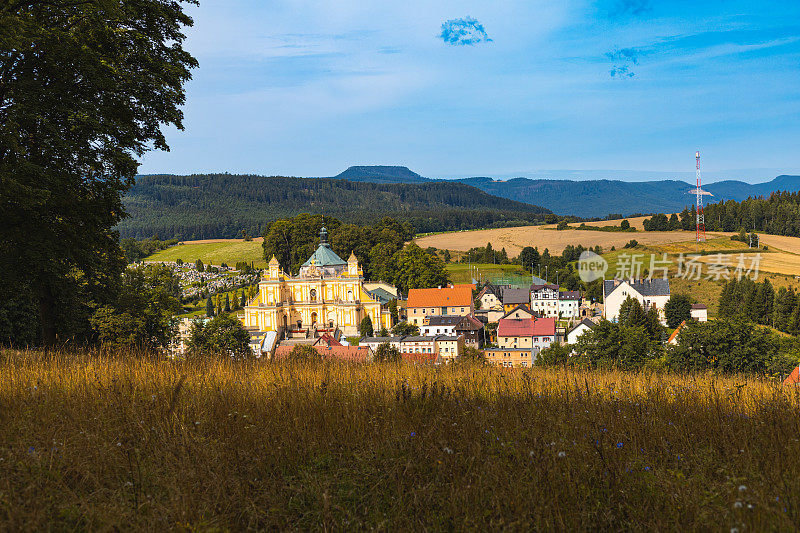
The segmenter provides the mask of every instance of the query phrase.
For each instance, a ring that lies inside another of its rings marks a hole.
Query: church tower
[[[274,254],[272,258],[268,264],[269,269],[268,270],[269,279],[275,280],[279,278],[280,270],[280,265]]]
[[[347,261],[348,275],[352,277],[358,277],[359,273],[358,261],[353,252],[351,254]]]

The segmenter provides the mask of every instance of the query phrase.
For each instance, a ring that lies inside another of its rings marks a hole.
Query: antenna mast
[[[700,153],[698,150],[696,153],[696,210],[696,240],[698,243],[707,241],[706,240],[704,218],[703,201],[702,197],[703,193],[701,186],[700,159]]]

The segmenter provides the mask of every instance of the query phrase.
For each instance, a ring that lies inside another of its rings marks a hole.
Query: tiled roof
[[[559,286],[555,284],[550,284],[544,283],[546,284],[535,284],[531,285],[530,290],[533,291],[538,291],[545,288],[551,289],[557,291],[559,290]]]
[[[643,296],[670,296],[669,280],[661,278],[652,278],[654,279],[630,280],[605,280],[603,285],[604,295],[607,296],[613,293],[624,282],[631,286],[636,291]]]
[[[361,362],[365,362],[369,360],[370,356],[370,351],[368,347],[364,346],[343,346],[329,347],[328,346],[313,346],[322,357],[334,361]],[[288,357],[294,346],[280,346],[276,348],[274,359],[282,359]]]
[[[562,300],[580,300],[581,296],[579,291],[565,291],[559,293],[559,299]]]
[[[407,308],[431,307],[443,307],[462,306],[467,307],[471,305],[472,299],[472,285],[460,285],[452,287],[436,288],[414,289],[409,290]]]
[[[432,326],[450,326],[458,324],[462,319],[464,317],[457,315],[439,315],[435,316],[428,317],[429,325]]]
[[[362,338],[359,342],[363,344],[370,343],[380,343],[380,344],[388,342],[400,342],[403,338],[403,336],[395,336],[391,337],[368,337]]]
[[[414,352],[412,353],[402,353],[401,358],[405,361],[412,363],[421,364],[433,364],[437,362],[438,358],[438,353],[429,353]]]
[[[386,304],[390,302],[396,297],[391,293],[382,288],[379,287],[367,292],[371,297],[378,301],[382,304]]]
[[[436,338],[433,336],[406,336],[402,338],[401,343],[412,342],[431,342]]]
[[[669,338],[667,342],[669,344],[674,344],[676,341],[677,337],[682,329],[686,326],[686,322],[685,320],[681,322],[681,323],[674,331]]]
[[[529,290],[525,289],[506,289],[503,294],[503,305],[510,305],[522,303],[526,303],[530,302],[530,294]]]
[[[531,315],[532,317],[538,315],[533,311],[532,311],[528,305],[524,304],[519,304],[503,316],[503,318],[505,318],[516,312],[517,310],[521,310]]]
[[[584,319],[570,329],[567,334],[571,333],[575,330],[582,325],[587,326],[590,330],[594,328],[596,324],[588,318],[584,318]]]
[[[510,336],[524,337],[525,336],[554,336],[556,322],[554,317],[549,318],[527,319],[500,319],[498,329],[497,335],[505,337]]]
[[[342,346],[342,344],[329,334],[325,333],[315,341],[314,345],[326,344],[332,346]]]
[[[704,304],[692,304],[691,309],[699,309],[697,310],[703,309],[707,309],[707,306]]]
[[[473,316],[467,315],[468,316],[462,317],[456,328],[457,331],[468,331],[479,330],[484,328],[484,324],[479,320]]]

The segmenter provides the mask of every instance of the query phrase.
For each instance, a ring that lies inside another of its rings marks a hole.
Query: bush
[[[194,355],[222,355],[235,358],[246,358],[254,356],[249,346],[250,336],[239,320],[229,315],[221,314],[204,324],[201,320],[197,320],[193,323],[189,341],[189,354]]]
[[[312,346],[307,344],[298,344],[292,349],[288,356],[288,359],[293,362],[318,362],[323,359],[322,355]]]
[[[401,355],[398,349],[392,346],[387,342],[379,345],[376,350],[374,356],[375,362],[386,363],[398,363],[401,359]]]

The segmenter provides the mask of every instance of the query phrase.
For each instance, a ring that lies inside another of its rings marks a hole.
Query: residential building
[[[464,337],[460,335],[451,336],[445,335],[436,337],[436,346],[439,356],[443,362],[452,362],[464,352]]]
[[[511,319],[532,319],[537,316],[529,307],[527,304],[521,304],[516,307],[504,315],[502,318]]]
[[[498,328],[498,344],[500,348],[530,350],[547,348],[555,341],[556,329],[556,320],[552,317],[532,319],[501,319]]]
[[[441,316],[432,316],[424,318],[422,327],[420,327],[420,333],[422,336],[445,335],[456,335],[456,326],[464,317],[457,315],[443,315]]]
[[[484,351],[486,362],[505,367],[520,368],[527,368],[532,366],[535,360],[535,356],[530,349],[493,348]]]
[[[487,283],[485,287],[479,292],[476,299],[478,300],[480,309],[485,310],[495,309],[503,307],[502,297],[503,293],[507,286],[497,285]]]
[[[580,316],[580,311],[581,295],[580,291],[563,291],[558,294],[559,301],[558,302],[558,316],[562,319],[576,318]]]
[[[479,349],[483,347],[485,340],[485,327],[483,323],[473,316],[467,314],[456,326],[456,335],[463,337],[464,345]]]
[[[343,346],[343,344],[338,341],[332,336],[326,332],[313,342],[313,346],[317,346],[334,347]]]
[[[595,323],[587,318],[585,318],[569,329],[566,334],[566,344],[572,344],[576,343],[579,337],[584,334],[590,331],[595,328]]]
[[[532,311],[543,317],[553,317],[557,318],[559,315],[559,286],[554,284],[546,284],[544,285],[531,285],[529,295],[529,304]]]
[[[604,307],[604,317],[609,321],[617,322],[620,309],[625,300],[630,297],[638,300],[645,310],[655,309],[658,313],[660,321],[665,322],[664,307],[670,296],[669,280],[665,278],[651,278],[653,279],[626,280],[617,279],[604,281],[603,285]]]
[[[503,291],[503,306],[506,313],[512,310],[521,304],[530,305],[530,293],[528,289],[516,289],[508,288]]]
[[[691,308],[690,314],[691,318],[699,322],[708,322],[708,312],[706,304],[693,304]]]
[[[466,316],[474,312],[474,304],[472,296],[474,285],[458,285],[441,288],[410,289],[406,307],[409,322],[421,328],[426,317],[448,315]]]
[[[320,244],[316,251],[302,266],[297,276],[291,276],[283,272],[277,259],[273,256],[264,275],[259,283],[259,294],[244,308],[244,325],[249,329],[262,332],[280,331],[291,337],[314,337],[319,333],[341,331],[346,335],[357,335],[360,322],[364,317],[369,316],[375,329],[393,327],[388,306],[373,298],[364,286],[363,273],[355,256],[351,254],[348,260],[344,261],[333,252],[327,242],[327,230],[323,227],[320,232]]]
[[[437,353],[436,345],[437,339],[435,336],[405,336],[400,340],[399,349],[402,354],[414,353],[429,354]]]
[[[378,346],[387,342],[390,346],[400,350],[400,343],[404,337],[402,336],[393,336],[391,337],[368,337],[362,338],[359,342],[359,346],[366,346],[370,348],[373,352],[377,350]]]

